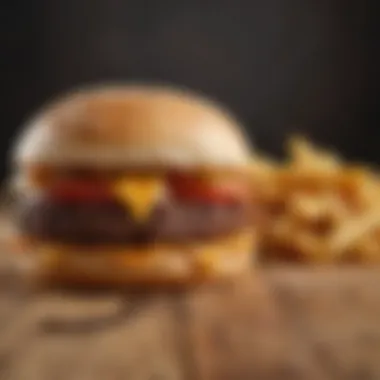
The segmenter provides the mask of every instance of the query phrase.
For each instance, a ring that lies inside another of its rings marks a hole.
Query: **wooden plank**
[[[61,295],[53,294],[37,295],[1,334],[0,345],[0,378],[40,380],[78,379],[82,380],[111,379],[134,379],[149,380],[154,379],[175,380],[183,378],[180,358],[175,338],[178,325],[171,310],[172,300],[164,296],[142,302],[130,301],[124,311],[124,318],[107,317],[107,315],[117,315],[117,300],[108,297],[74,301],[70,298],[66,299]],[[95,319],[97,323],[90,323],[91,319]],[[85,328],[86,324],[93,328]],[[108,323],[100,322],[107,319]]]
[[[281,270],[267,271],[239,281],[233,285],[199,288],[186,295],[181,295],[128,298],[124,313],[117,317],[119,296],[82,296],[77,299],[57,293],[37,294],[33,297],[23,299],[15,287],[12,292],[2,288],[0,303],[8,307],[7,325],[0,328],[0,377],[18,379],[72,379],[81,378],[102,379],[106,375],[112,378],[145,379],[253,379],[379,379],[380,333],[379,270],[344,270],[314,271],[303,268],[302,270]],[[108,323],[77,323],[89,319]],[[115,313],[116,317],[102,319],[101,316]]]
[[[188,309],[188,327],[194,354],[195,362],[199,372],[199,379],[215,380],[283,379],[328,379],[327,374],[317,364],[304,348],[298,337],[290,334],[281,311],[273,301],[272,288],[257,274],[241,280],[232,287],[222,287],[216,290],[198,291],[189,296],[186,302]]]
[[[267,273],[267,280],[273,288],[280,308],[287,319],[289,328],[293,336],[298,337],[320,368],[324,368],[333,379],[380,379],[380,268],[341,268],[317,269],[294,268],[277,270]]]
[[[302,271],[286,270],[264,273],[263,278],[256,276],[241,280],[233,286],[208,287],[196,290],[185,296],[161,296],[128,305],[136,311],[119,320],[113,318],[109,326],[98,326],[92,329],[80,328],[59,328],[59,323],[50,323],[57,318],[71,321],[115,312],[117,298],[86,298],[73,302],[56,294],[37,295],[20,304],[13,304],[18,310],[1,331],[0,350],[0,372],[15,379],[23,379],[27,374],[29,379],[102,378],[107,373],[116,378],[142,379],[147,378],[180,379],[283,379],[329,379],[370,379],[379,377],[379,319],[380,315],[379,284],[380,278],[377,271],[344,271],[314,272],[303,269]]]

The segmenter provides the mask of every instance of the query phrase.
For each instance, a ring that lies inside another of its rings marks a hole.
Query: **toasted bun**
[[[106,248],[95,248],[89,253],[83,252],[83,248],[65,247],[52,244],[45,244],[37,243],[24,250],[24,259],[34,260],[37,278],[44,279],[57,283],[97,285],[132,284],[146,285],[154,283],[176,284],[180,283],[187,284],[214,278],[221,278],[232,277],[249,269],[252,263],[252,254],[255,250],[255,237],[252,231],[243,231],[234,235],[198,245],[193,244],[154,246],[143,249],[124,248],[111,250]]]
[[[28,124],[22,133],[14,151],[14,158],[17,164],[42,163],[52,165],[86,165],[90,166],[143,165],[163,165],[221,167],[241,167],[246,165],[249,159],[250,148],[236,120],[223,109],[210,101],[185,91],[155,86],[118,86],[89,89],[71,94],[49,105]]]

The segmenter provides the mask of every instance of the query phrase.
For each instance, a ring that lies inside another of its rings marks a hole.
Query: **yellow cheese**
[[[142,222],[146,220],[164,191],[164,182],[159,178],[144,177],[138,178],[131,178],[127,178],[116,181],[113,187],[113,191],[116,196],[131,212],[136,221]]]

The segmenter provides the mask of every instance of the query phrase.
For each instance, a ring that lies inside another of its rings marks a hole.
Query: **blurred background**
[[[74,87],[91,82],[122,80],[149,80],[184,85],[212,96],[229,106],[245,123],[253,140],[263,149],[275,154],[281,154],[284,138],[293,131],[303,131],[318,142],[340,149],[350,159],[380,163],[379,125],[380,113],[379,45],[377,36],[380,28],[376,8],[377,1],[301,0],[213,0],[163,0],[159,1],[129,0],[15,0],[1,2],[0,15],[1,68],[0,73],[1,121],[1,179],[5,176],[7,148],[24,120],[48,99]]]

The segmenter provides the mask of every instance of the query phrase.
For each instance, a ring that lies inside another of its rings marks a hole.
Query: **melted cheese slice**
[[[113,191],[119,201],[121,201],[131,212],[135,220],[139,222],[144,222],[150,215],[158,200],[163,196],[165,188],[164,181],[158,177],[153,178],[149,177],[133,178],[127,178],[116,181],[113,186]]]

